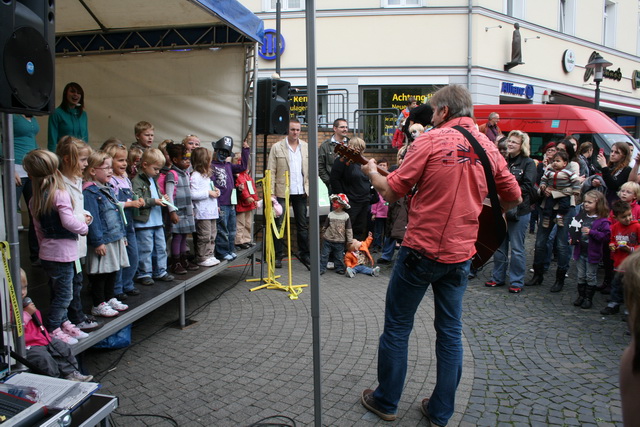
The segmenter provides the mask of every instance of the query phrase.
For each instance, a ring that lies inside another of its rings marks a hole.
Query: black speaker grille
[[[50,48],[45,40],[38,31],[30,27],[20,27],[7,40],[4,50],[4,71],[14,99],[27,108],[34,109],[41,109],[47,105],[53,90],[53,80],[54,66]]]

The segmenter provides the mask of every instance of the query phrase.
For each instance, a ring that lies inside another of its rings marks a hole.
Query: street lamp
[[[599,109],[600,94],[600,90],[599,85],[603,78],[603,72],[606,67],[613,65],[613,64],[604,59],[600,54],[596,53],[595,57],[584,67],[589,68],[594,70],[594,80],[596,84],[594,106],[595,109]]]

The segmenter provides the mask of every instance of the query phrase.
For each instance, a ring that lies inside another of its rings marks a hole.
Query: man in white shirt
[[[299,139],[302,124],[296,119],[290,119],[288,136],[273,145],[270,150],[267,168],[271,171],[271,179],[272,193],[277,197],[280,204],[285,208],[285,193],[286,189],[285,172],[289,172],[290,193],[289,198],[289,203],[293,208],[295,218],[298,251],[297,256],[299,260],[309,268],[309,244],[307,212],[307,206],[309,190],[308,163],[308,143]],[[282,239],[275,239],[276,268],[282,268],[283,249],[284,245]],[[280,227],[282,217],[276,219],[276,223]]]

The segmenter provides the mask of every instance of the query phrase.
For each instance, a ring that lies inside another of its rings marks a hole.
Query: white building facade
[[[640,0],[353,0],[348,2],[337,0],[317,0],[316,5],[316,52],[318,88],[333,93],[342,93],[347,110],[320,105],[321,121],[330,122],[338,115],[345,115],[351,126],[358,127],[359,113],[377,108],[403,108],[407,98],[414,95],[421,104],[441,86],[459,83],[468,87],[476,104],[535,103],[555,103],[593,106],[595,87],[592,71],[585,67],[596,52],[610,62],[600,86],[600,108],[636,138],[640,137]],[[282,9],[281,30],[284,46],[281,56],[281,77],[303,92],[306,88],[306,38],[304,0],[281,0]],[[243,4],[264,20],[266,29],[276,29],[275,0],[242,0]],[[269,77],[275,72],[274,44],[265,43],[258,66],[260,77]],[[519,26],[521,63],[507,70],[506,64],[512,61],[512,44],[516,22]],[[304,118],[304,102],[294,105],[294,114]],[[383,122],[387,132],[394,126],[390,112]]]

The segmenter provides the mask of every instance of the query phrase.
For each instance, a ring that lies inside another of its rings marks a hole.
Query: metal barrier
[[[335,120],[339,118],[343,118],[347,119],[348,113],[348,96],[349,94],[347,89],[327,89],[317,88],[318,106],[318,127],[332,127]],[[308,91],[304,88],[292,88],[289,95],[290,109],[291,116],[299,119],[302,124],[308,123],[307,117]]]
[[[396,122],[401,110],[397,108],[367,108],[365,109],[358,109],[354,111],[353,121],[354,127],[353,135],[362,138],[366,143],[367,149],[387,149],[391,148],[391,144],[394,133],[396,129]]]

